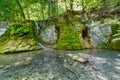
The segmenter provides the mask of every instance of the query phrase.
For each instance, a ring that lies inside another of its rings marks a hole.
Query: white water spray
[[[37,39],[39,39],[38,36],[38,31],[39,27],[37,22],[35,20],[34,23],[35,21],[36,31],[37,31],[36,34],[37,41],[39,46],[44,49],[47,48],[43,45],[41,44],[43,43],[39,43],[41,42]]]

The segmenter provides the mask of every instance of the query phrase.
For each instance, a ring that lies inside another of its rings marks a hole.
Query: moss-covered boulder
[[[0,35],[0,53],[4,53],[15,52],[25,51],[34,50],[40,49],[40,48],[37,43],[35,36],[34,26],[35,28],[35,26],[33,21],[25,21],[27,22],[15,23],[11,24],[5,33],[5,35],[4,33],[1,37]]]
[[[80,20],[71,13],[65,13],[65,15],[63,15],[63,17],[58,18],[57,21],[57,25],[59,28],[59,35],[58,40],[55,47],[57,49],[71,50],[75,50],[82,49],[84,48],[84,44],[82,36],[82,32],[85,28],[85,26],[78,21]]]
[[[71,50],[82,49],[84,48],[82,40],[79,36],[79,32],[76,31],[73,27],[74,26],[67,26],[63,28],[63,31],[61,31],[60,37],[56,45],[56,48],[59,49],[66,49],[69,50],[67,49]]]
[[[12,39],[6,40],[5,44],[1,45],[0,48],[0,53],[5,53],[14,52],[27,51],[40,49],[39,45],[38,47],[36,41],[35,42],[34,38],[21,37],[17,37]]]

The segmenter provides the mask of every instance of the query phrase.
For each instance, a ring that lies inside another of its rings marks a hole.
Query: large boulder
[[[42,30],[40,36],[42,40],[43,41],[50,44],[54,44],[56,42],[57,38],[57,33],[55,31],[55,25],[49,25],[49,27],[48,27],[44,30]]]
[[[97,48],[104,47],[108,44],[110,37],[112,33],[111,26],[108,24],[103,24],[99,21],[94,22],[93,20],[90,26],[89,27],[90,32],[89,30],[90,40],[90,44],[94,47],[99,47]]]
[[[7,27],[7,31],[1,36],[0,37],[0,53],[5,53],[14,52],[27,51],[39,49],[41,48],[38,46],[34,33],[35,34],[34,28],[35,26],[33,21],[25,21],[27,22],[15,23],[10,25],[8,29]]]
[[[17,37],[19,38],[10,39],[5,42],[6,43],[1,46],[0,47],[0,53],[11,53],[16,52],[25,51],[36,50],[40,49],[39,45],[38,47],[36,41],[35,42],[34,38],[29,38],[25,37],[27,38],[23,37]]]
[[[37,32],[39,41],[43,43],[45,46],[50,47],[48,46],[53,46],[56,42],[57,38],[57,35],[55,25],[52,20],[45,20],[41,21],[37,21],[36,23],[37,27]]]
[[[59,37],[56,44],[55,48],[58,49],[72,50],[76,50],[83,49],[84,48],[84,44],[82,34],[83,29],[84,31],[85,26],[78,21],[78,19],[69,14],[70,15],[66,15],[69,16],[69,20],[67,19],[65,18],[67,17],[60,18],[58,19],[57,24],[59,27],[59,33],[60,31]]]

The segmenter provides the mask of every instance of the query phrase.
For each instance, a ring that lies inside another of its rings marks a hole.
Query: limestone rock
[[[111,30],[111,26],[108,24],[100,25],[103,24],[99,22],[101,21],[95,21],[97,22],[92,21],[91,25],[89,26],[90,30],[89,32],[90,40],[90,44],[94,47],[100,47],[101,44],[107,44],[109,40],[109,38],[112,32]]]
[[[44,30],[42,30],[40,37],[41,37],[43,41],[48,43],[53,44],[56,42],[57,38],[57,33],[55,33],[55,25],[49,25],[49,27]]]

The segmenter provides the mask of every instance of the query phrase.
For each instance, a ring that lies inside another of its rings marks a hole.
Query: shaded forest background
[[[72,11],[78,11],[78,13],[85,13],[85,12],[89,14],[90,12],[91,14],[91,9],[94,13],[95,10],[105,9],[103,10],[108,9],[108,10],[114,7],[119,7],[120,5],[120,0],[9,0],[11,1],[7,0],[1,0],[0,3],[0,18],[1,22],[3,20],[12,21],[16,21],[33,20],[43,20],[47,19],[51,17],[55,17],[60,15],[69,10]]]

